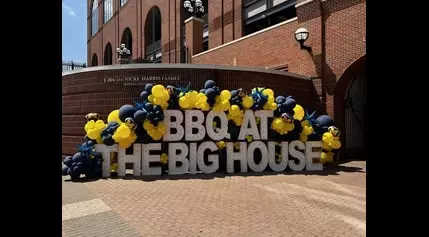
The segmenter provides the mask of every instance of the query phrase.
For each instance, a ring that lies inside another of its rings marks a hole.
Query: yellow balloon
[[[274,94],[273,90],[272,90],[268,88],[264,90],[263,93],[264,95],[268,95],[269,96],[274,97]]]
[[[231,92],[228,90],[223,90],[222,92],[221,90],[220,97],[222,101],[226,100],[230,100],[231,96]]]
[[[223,111],[228,111],[230,107],[230,103],[229,100],[223,100],[221,103],[222,112]]]
[[[153,124],[151,124],[149,120],[146,119],[143,124],[143,128],[147,131],[152,130],[154,128]]]
[[[271,105],[273,102],[274,104],[274,100],[275,100],[273,96],[268,96],[268,98],[267,103]]]
[[[304,126],[303,128],[303,132],[305,135],[309,135],[313,134],[314,130],[313,127],[309,126]]]
[[[117,134],[118,138],[122,139],[126,138],[130,135],[131,131],[129,127],[127,125],[123,124],[122,124],[116,129],[115,134]]]
[[[163,135],[163,134],[157,130],[153,130],[152,136],[151,136],[153,140],[157,140],[156,141],[161,139]]]
[[[272,103],[270,109],[272,110],[276,110],[278,106],[277,103]]]
[[[233,116],[235,116],[239,115],[240,111],[240,109],[238,105],[232,105],[229,110],[229,114]]]
[[[328,152],[332,150],[332,147],[327,143],[326,142],[322,142],[322,148],[327,151],[328,151]]]
[[[159,98],[155,97],[153,101],[154,104],[156,105],[160,105],[166,102],[162,99],[164,98]]]
[[[285,126],[286,131],[288,131],[288,132],[293,130],[295,127],[294,123],[285,123],[284,128]]]
[[[331,143],[328,144],[334,149],[339,149],[341,146],[341,142],[338,140],[334,139]]]
[[[155,96],[154,98],[154,94],[153,96],[152,94],[148,96],[148,98],[149,102],[153,103]]]
[[[97,129],[90,129],[87,133],[88,138],[93,139],[91,140],[96,140],[97,138],[101,136],[101,131]]]
[[[170,95],[167,90],[164,90],[164,93],[162,99],[166,101],[168,101],[170,99]]]
[[[243,100],[242,104],[244,108],[249,109],[247,108],[251,108],[254,102],[252,97],[248,96],[246,96]]]
[[[153,86],[151,91],[155,98],[156,97],[158,98],[163,97],[165,89],[166,88],[162,85],[158,85],[160,84]]]
[[[275,118],[273,122],[273,128],[274,130],[278,130],[282,129],[285,123],[284,122],[281,118]]]
[[[202,110],[205,111],[209,111],[210,109],[210,105],[206,102],[205,102],[202,107]]]
[[[179,104],[181,108],[186,109],[190,106],[189,99],[188,101],[186,97],[181,97],[179,100]]]
[[[103,144],[102,139],[100,135],[96,140],[97,144],[102,144],[102,142]]]
[[[300,141],[305,142],[308,140],[308,136],[302,133],[300,135]]]
[[[327,143],[331,143],[332,142],[334,138],[332,134],[331,133],[325,132],[322,136],[322,141]]]
[[[130,141],[124,140],[120,140],[119,143],[119,147],[124,149],[128,148],[133,144],[129,142]]]
[[[94,128],[95,124],[96,123],[92,120],[88,122],[87,122],[84,127],[85,131],[87,132],[92,129]]]
[[[120,124],[122,123],[119,118],[119,110],[115,110],[111,112],[108,116],[107,121],[108,123],[112,122],[116,122],[116,123]]]
[[[302,106],[301,106],[297,104],[296,105],[294,109],[293,109],[295,113],[294,114],[294,119],[301,121],[304,118],[305,112]]]

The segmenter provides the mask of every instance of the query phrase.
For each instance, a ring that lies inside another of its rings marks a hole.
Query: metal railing
[[[76,63],[72,61],[62,61],[62,72],[65,72],[78,69],[85,68],[87,67],[86,63]]]
[[[153,52],[158,50],[161,49],[161,40],[159,40],[154,43],[154,47],[153,49],[153,44],[150,45],[146,47],[146,55],[153,53]]]

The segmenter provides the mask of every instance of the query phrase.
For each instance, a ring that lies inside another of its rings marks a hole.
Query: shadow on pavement
[[[216,178],[224,178],[237,176],[240,177],[256,177],[260,176],[281,175],[318,175],[320,176],[337,175],[342,172],[350,173],[354,172],[365,173],[364,168],[351,165],[349,163],[354,161],[346,160],[348,161],[338,161],[332,164],[324,165],[323,171],[291,171],[288,167],[286,171],[282,172],[265,171],[260,173],[252,172],[234,173],[230,174],[222,172],[215,173],[211,174],[204,174],[202,173],[190,175],[191,174],[177,175],[168,175],[168,173],[164,173],[160,176],[133,176],[132,174],[128,174],[124,177],[111,177],[107,179],[139,180],[147,182],[151,182],[161,180],[186,180],[193,179],[208,180]],[[90,182],[95,181],[99,179],[105,179],[103,178],[89,178],[83,177],[77,180],[73,180],[69,179],[64,182]]]

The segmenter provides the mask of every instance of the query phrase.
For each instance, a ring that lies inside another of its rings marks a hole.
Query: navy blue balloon
[[[73,172],[77,173],[75,174],[80,174],[82,171],[83,170],[82,167],[81,167],[77,165],[73,167]]]
[[[64,176],[68,175],[68,168],[69,170],[68,166],[67,166],[63,164],[62,167],[62,176]]]
[[[119,119],[123,122],[125,122],[126,118],[133,117],[135,112],[138,110],[138,109],[131,105],[123,105],[119,110],[118,116],[119,114]]]
[[[254,106],[254,110],[259,110],[260,109],[260,105],[259,104],[255,104]]]
[[[107,146],[111,146],[115,144],[115,142],[112,136],[112,134],[110,134],[102,138],[102,140],[103,144]]]
[[[153,107],[153,111],[156,111],[154,112],[158,111],[162,111],[162,110],[161,106],[157,105],[154,105]]]
[[[141,91],[140,97],[144,100],[146,100],[148,98],[149,94],[147,91],[143,91],[142,93]]]
[[[237,90],[233,90],[229,93],[231,93],[231,98],[234,98],[238,96],[238,91]]]
[[[281,96],[277,96],[275,101],[276,101],[277,104],[281,104],[285,102],[286,100],[286,98],[285,97],[280,95]]]
[[[146,117],[146,118],[151,121],[157,116],[153,113],[148,113]]]
[[[288,96],[287,98],[286,96],[286,100],[290,99],[294,99],[294,100],[296,99],[292,96]]]
[[[215,90],[212,88],[208,88],[210,89],[206,89],[205,94],[206,95],[208,99],[215,99],[216,95],[217,95]]]
[[[283,105],[289,109],[293,109],[296,105],[296,101],[293,99],[287,99]]]
[[[133,118],[136,123],[139,124],[143,123],[143,122],[146,118],[147,113],[146,112],[142,110],[139,110],[135,112]]]
[[[146,84],[145,89],[145,91],[149,93],[150,94],[153,87],[153,85],[151,84]]]
[[[85,160],[86,156],[83,153],[79,152],[77,153],[72,157],[72,161],[73,161],[72,165],[78,162],[82,162],[81,161]]]
[[[149,102],[148,101],[145,105],[147,111],[152,111],[153,109],[153,104]]]
[[[217,85],[216,84],[213,80],[207,80],[204,85],[204,89],[206,89],[206,90],[210,88],[212,88]]]
[[[69,156],[65,157],[65,158],[63,162],[66,166],[71,166],[72,162],[73,164],[72,156]]]
[[[321,127],[328,126],[326,127],[332,126],[334,125],[334,121],[333,120],[330,116],[326,115],[322,115],[320,116],[316,119],[318,123],[319,123]]]
[[[198,92],[201,93],[205,93],[206,90],[204,89],[202,89]]]

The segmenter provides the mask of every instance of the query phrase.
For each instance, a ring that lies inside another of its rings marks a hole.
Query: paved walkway
[[[239,176],[209,175],[187,176],[162,176],[152,180],[127,178],[123,179],[103,179],[87,182],[69,182],[67,177],[63,178],[63,236],[174,236],[184,236],[188,237],[199,236],[253,236],[257,237],[264,236],[330,236],[366,236],[366,162],[348,162],[314,174],[304,173],[266,174],[262,175],[250,174]]]

